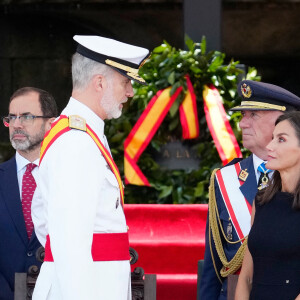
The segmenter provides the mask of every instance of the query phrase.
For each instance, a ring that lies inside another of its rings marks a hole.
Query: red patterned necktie
[[[36,188],[36,183],[34,178],[32,174],[32,170],[37,166],[33,163],[29,163],[23,176],[22,183],[22,208],[28,237],[30,240],[33,230],[34,226],[32,221],[31,214],[31,205],[34,192]]]

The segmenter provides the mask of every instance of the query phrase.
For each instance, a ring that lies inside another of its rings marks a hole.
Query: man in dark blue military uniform
[[[201,300],[227,300],[227,276],[231,274],[238,274],[241,266],[251,222],[251,212],[252,204],[258,189],[263,189],[273,172],[265,168],[264,163],[267,158],[266,145],[271,141],[276,118],[287,111],[300,110],[300,98],[281,87],[266,83],[244,80],[238,86],[238,92],[242,99],[241,105],[233,108],[234,111],[241,111],[242,117],[240,124],[243,140],[243,146],[251,151],[252,155],[242,160],[236,159],[220,170],[215,170],[211,178],[209,202],[209,212],[206,229],[206,239],[204,263],[199,294]]]

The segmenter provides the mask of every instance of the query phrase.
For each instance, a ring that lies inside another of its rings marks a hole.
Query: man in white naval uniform
[[[32,206],[36,234],[42,245],[45,245],[45,261],[42,266],[33,295],[33,300],[131,300],[131,292],[128,235],[122,200],[124,194],[121,181],[111,156],[104,132],[104,119],[119,118],[123,105],[133,94],[131,79],[143,84],[144,80],[138,74],[138,70],[149,54],[149,50],[113,40],[96,36],[73,36],[78,44],[77,50],[72,59],[72,72],[73,86],[72,97],[58,120],[54,122],[51,131],[46,136],[42,147],[37,196]]]

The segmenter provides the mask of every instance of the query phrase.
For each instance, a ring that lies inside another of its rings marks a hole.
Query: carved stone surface
[[[194,150],[187,144],[185,144],[180,141],[172,141],[162,146],[159,152],[153,153],[155,161],[163,168],[172,170],[176,170],[181,169],[188,170],[199,169],[200,158],[197,154],[195,150]]]

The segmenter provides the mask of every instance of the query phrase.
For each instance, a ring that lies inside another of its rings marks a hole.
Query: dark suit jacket
[[[208,224],[209,220],[207,218],[206,230],[204,263],[200,285],[200,300],[227,300],[227,279],[224,279],[222,285],[219,281],[215,272],[211,255],[209,244],[209,237]],[[250,204],[252,205],[254,199],[257,192],[257,184],[255,172],[253,164],[253,155],[240,161],[241,167],[244,171],[246,169],[249,174],[246,180],[240,188],[241,191]],[[215,179],[215,193],[219,214],[224,232],[226,233],[229,220],[229,216],[220,192],[218,185]],[[231,260],[239,248],[240,244],[229,244],[223,238],[223,248],[228,261]],[[213,242],[212,240],[214,257],[217,269],[221,271],[222,264],[219,258]],[[233,225],[232,230],[233,241],[239,240]]]
[[[13,300],[14,294],[14,282],[15,272],[27,272],[29,267],[33,265],[40,267],[41,263],[36,258],[36,251],[41,246],[36,237],[35,233],[33,232],[30,242],[28,239],[23,215],[18,184],[15,156],[7,162],[0,164],[0,300]]]

